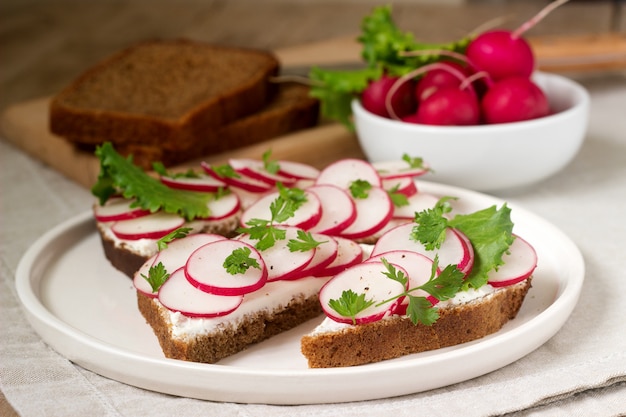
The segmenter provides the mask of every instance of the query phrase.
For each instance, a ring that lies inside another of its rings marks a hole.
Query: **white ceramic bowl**
[[[589,114],[589,94],[583,87],[571,80],[562,76],[538,72],[533,78],[547,95],[553,114],[549,116],[528,121],[502,124],[471,126],[431,126],[406,123],[377,116],[365,110],[358,100],[353,101],[352,106],[358,140],[367,158],[372,162],[399,159],[405,152],[413,157],[422,157],[434,171],[427,176],[428,180],[480,191],[497,191],[531,184],[551,176],[566,166],[578,152],[585,137]]]

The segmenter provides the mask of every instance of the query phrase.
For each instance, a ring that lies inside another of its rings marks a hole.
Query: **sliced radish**
[[[262,251],[261,254],[267,267],[268,273],[267,281],[286,280],[296,279],[302,277],[301,271],[305,269],[312,260],[316,251],[315,249],[303,252],[299,251],[292,251],[287,247],[289,240],[293,239],[297,239],[298,228],[285,226],[281,226],[286,232],[285,239],[277,240],[273,246]],[[251,239],[249,235],[245,234],[237,238],[253,246],[257,244],[257,240]]]
[[[295,182],[295,178],[272,173],[266,170],[263,161],[252,159],[242,158],[240,159],[234,158],[229,159],[229,164],[234,170],[243,175],[273,186],[280,182],[286,186]]]
[[[409,163],[403,160],[394,160],[390,161],[385,161],[375,162],[372,164],[382,179],[387,179],[406,177],[414,178],[426,174],[429,170],[425,163],[423,167],[411,167]]]
[[[347,190],[353,182],[357,180],[361,180],[369,182],[373,186],[382,186],[381,178],[376,170],[369,162],[363,160],[347,158],[337,161],[329,165],[320,172],[316,180],[316,184],[327,184],[334,185]]]
[[[279,160],[278,163],[279,167],[278,174],[286,177],[293,178],[301,180],[306,179],[310,180],[314,180],[319,176],[320,170],[310,165],[303,163],[292,161]]]
[[[93,209],[95,219],[100,222],[107,222],[132,219],[149,215],[151,212],[140,207],[132,207],[136,200],[134,199],[128,199],[121,197],[113,197],[106,201],[104,205],[96,204]]]
[[[157,253],[144,262],[140,268],[134,273],[133,278],[133,284],[136,290],[147,296],[151,298],[157,298],[158,292],[153,291],[152,287],[145,277],[148,277],[150,269],[153,266],[154,262],[158,255]]]
[[[354,266],[342,272],[331,279],[321,288],[319,297],[323,310],[328,317],[337,322],[351,324],[366,324],[382,319],[386,314],[390,314],[402,300],[402,295],[406,289],[405,285],[396,280],[390,278],[385,275],[388,271],[386,266],[381,261],[373,261]],[[373,304],[356,314],[354,318],[339,313],[330,306],[330,301],[341,299],[343,291],[351,290],[358,295],[365,294],[365,301],[373,301]],[[397,296],[397,299],[379,305],[379,303]],[[408,275],[401,267],[396,266],[397,270]]]
[[[150,296],[155,296],[158,294],[153,291],[151,286],[144,277],[149,275],[150,268],[157,265],[158,263],[162,263],[165,270],[170,274],[185,265],[189,257],[195,250],[204,245],[220,240],[225,240],[226,238],[218,234],[200,233],[194,233],[183,238],[177,239],[168,244],[167,248],[159,252],[146,261],[134,275],[133,282],[136,289]]]
[[[317,233],[311,233],[314,239],[319,242],[323,242],[317,247],[313,258],[304,270],[301,271],[302,276],[317,276],[337,258],[339,245],[336,239],[330,236]]]
[[[402,206],[395,206],[393,216],[394,218],[413,219],[415,218],[415,213],[428,209],[433,209],[439,200],[439,198],[431,194],[421,192],[408,197],[408,205]]]
[[[306,230],[317,224],[322,215],[322,208],[321,203],[316,194],[306,191],[305,192],[306,201],[295,211],[294,215],[281,224],[298,227]],[[260,198],[247,209],[243,212],[240,222],[244,227],[251,219],[259,219],[270,220],[272,216],[270,209],[271,205],[281,194],[277,191],[265,195]]]
[[[345,190],[333,185],[325,185],[317,185],[307,188],[307,191],[313,193],[319,198],[322,207],[321,212],[321,216],[317,224],[308,230],[329,235],[336,235],[353,223],[357,215],[354,201]]]
[[[526,241],[518,236],[516,236],[507,253],[503,255],[504,265],[499,266],[497,270],[488,272],[488,283],[495,287],[501,287],[515,284],[524,280],[530,277],[534,271],[537,265],[537,255],[533,247]]]
[[[340,232],[340,236],[351,239],[358,239],[370,236],[382,229],[393,216],[394,208],[393,204],[387,192],[380,187],[372,187],[368,192],[367,198],[358,198],[354,199],[357,216],[355,220],[346,228]]]
[[[216,199],[211,199],[208,204],[210,215],[204,220],[221,220],[231,216],[238,212],[241,208],[240,200],[237,194],[231,192],[227,194],[223,195]]]
[[[246,294],[257,290],[263,286],[267,280],[268,272],[264,260],[256,249],[247,243],[237,240],[225,239],[201,246],[189,256],[184,269],[185,275],[191,284],[203,291],[219,295],[233,296]],[[245,272],[232,274],[227,271],[224,265],[225,261],[235,250],[248,249],[251,253],[247,256],[257,262],[259,268],[250,266]]]
[[[243,295],[233,296],[222,296],[204,292],[192,285],[187,279],[184,272],[184,268],[180,268],[172,273],[168,280],[159,288],[158,299],[162,305],[174,312],[179,312],[187,317],[207,318],[224,316],[229,314],[236,310],[241,304],[243,300]]]
[[[272,189],[272,185],[248,176],[241,173],[237,173],[237,176],[228,177],[222,176],[209,164],[203,161],[201,166],[207,174],[231,186],[241,188],[247,191],[259,193],[265,192]]]
[[[337,254],[334,260],[327,266],[316,273],[315,276],[322,277],[326,277],[333,276],[354,265],[361,263],[363,259],[363,249],[359,244],[349,239],[338,237],[334,237],[338,245],[337,250]]]
[[[220,188],[224,188],[228,185],[226,183],[214,177],[200,173],[197,177],[174,177],[160,176],[160,181],[164,184],[171,188],[201,192],[217,192]]]
[[[242,210],[246,210],[248,208],[253,204],[266,193],[272,192],[276,189],[271,189],[262,193],[256,192],[252,192],[243,189],[239,187],[231,186],[230,185],[229,190],[238,197]]]
[[[369,258],[366,262],[379,261],[383,258],[390,263],[400,266],[407,272],[409,281],[408,289],[416,288],[428,282],[431,276],[433,265],[433,260],[422,254],[415,252],[403,250],[395,250],[388,252],[379,254]],[[411,295],[425,297],[434,305],[440,301],[422,289],[410,292]],[[398,306],[394,313],[401,315],[406,314],[406,310],[409,300],[405,298]],[[437,267],[436,276],[441,272]]]
[[[118,221],[112,224],[111,231],[120,239],[130,240],[149,239],[159,239],[184,225],[185,219],[176,214],[161,212],[157,212],[149,215],[128,220]]]
[[[412,222],[400,225],[390,230],[380,237],[378,241],[374,246],[371,256],[394,250],[408,250],[421,253],[433,260],[436,254],[439,258],[439,266],[443,268],[448,265],[455,265],[463,272],[467,271],[473,263],[473,253],[468,246],[463,238],[451,228],[447,228],[445,239],[440,248],[432,250],[427,250],[422,243],[412,239],[411,233],[416,224]]]
[[[416,182],[412,178],[408,177],[402,177],[398,178],[382,179],[382,186],[385,190],[390,191],[396,188],[395,192],[403,194],[408,197],[410,197],[418,193]]]

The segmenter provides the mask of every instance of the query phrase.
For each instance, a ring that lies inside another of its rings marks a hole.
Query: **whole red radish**
[[[487,72],[494,81],[514,76],[530,77],[535,67],[535,61],[533,52],[529,44],[522,37],[514,37],[511,32],[503,30],[496,30],[483,33],[474,39],[467,47],[466,54],[472,65],[479,70]]]
[[[416,89],[416,97],[418,102],[420,102],[439,89],[450,87],[460,87],[462,80],[452,72],[454,69],[465,76],[469,75],[466,67],[458,63],[452,62],[441,62],[441,67],[430,70],[417,82]]]
[[[513,122],[534,119],[548,115],[550,112],[549,104],[547,98],[541,89],[527,77],[512,77],[500,81],[494,84],[485,95],[482,100],[481,105],[482,113],[486,123],[491,124]]]
[[[494,81],[516,76],[529,77],[535,69],[535,58],[531,47],[527,41],[522,38],[523,33],[530,29],[557,7],[569,0],[558,0],[549,4],[536,15],[514,31],[502,30],[495,30],[483,32],[470,42],[466,50],[467,59],[476,70],[487,72]]]
[[[361,98],[362,104],[365,109],[377,115],[389,118],[391,116],[386,106],[386,98],[390,90],[398,78],[385,75],[378,80],[372,81],[362,93]],[[394,93],[391,99],[391,104],[397,116],[402,117],[415,112],[416,106],[416,101],[414,95],[414,82],[408,82],[402,84]]]
[[[405,118],[404,120],[408,122],[414,121],[421,124],[434,125],[477,125],[480,121],[480,107],[477,98],[466,90],[462,90],[457,87],[452,88],[448,87],[436,91],[422,101],[414,118]]]

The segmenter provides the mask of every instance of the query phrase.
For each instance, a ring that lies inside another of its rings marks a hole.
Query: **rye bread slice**
[[[271,100],[275,85],[268,80],[278,72],[279,64],[275,56],[266,51],[218,46],[189,40],[143,41],[116,54],[87,70],[51,100],[49,119],[51,132],[76,143],[97,144],[109,141],[116,145],[132,143],[156,146],[169,150],[188,149],[195,145],[207,130],[214,129],[260,110]]]
[[[221,127],[204,132],[197,145],[191,148],[177,151],[168,151],[159,146],[129,143],[118,146],[116,150],[123,156],[133,155],[133,163],[146,170],[152,169],[152,163],[157,161],[168,167],[208,155],[219,153],[257,143],[299,130],[315,126],[319,119],[319,101],[309,96],[309,87],[298,84],[289,83],[278,85],[278,90],[273,100],[259,111]]]

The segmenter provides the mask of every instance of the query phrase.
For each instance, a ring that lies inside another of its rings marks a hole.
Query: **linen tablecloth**
[[[264,416],[415,416],[492,416],[497,415],[612,416],[626,414],[626,211],[626,81],[623,74],[609,77],[582,80],[590,91],[592,100],[590,125],[586,140],[575,160],[557,175],[534,186],[497,195],[548,220],[570,237],[582,252],[586,265],[586,275],[580,299],[570,318],[558,333],[540,348],[506,367],[478,378],[435,390],[396,398],[338,404],[291,406],[222,403],[175,397],[145,390],[107,379],[75,365],[48,347],[30,327],[17,297],[14,282],[16,269],[23,253],[45,232],[54,226],[87,210],[93,201],[89,192],[34,160],[5,141],[0,141],[0,309],[2,315],[0,345],[0,387],[10,404],[23,416],[207,416],[257,417]]]

